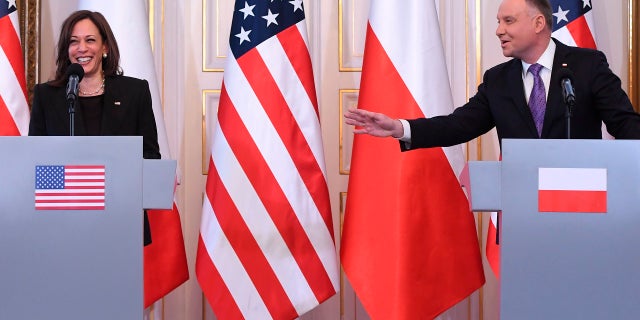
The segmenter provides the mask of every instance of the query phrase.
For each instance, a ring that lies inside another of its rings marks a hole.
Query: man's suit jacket
[[[148,159],[160,159],[160,153],[157,138],[157,132],[149,88],[147,81],[123,76],[115,76],[105,78],[105,87],[101,129],[101,136],[143,136],[143,158]],[[48,83],[35,85],[31,114],[31,119],[29,127],[29,135],[36,136],[69,136],[69,111],[66,96],[66,88],[53,86]],[[75,135],[80,136],[87,135],[83,116],[82,108],[75,108]]]
[[[530,138],[564,139],[567,135],[566,108],[562,95],[560,70],[564,63],[574,73],[573,82],[576,100],[571,121],[571,138],[582,139],[601,139],[601,120],[605,123],[609,132],[615,137],[621,139],[640,139],[640,116],[633,109],[628,97],[621,87],[620,79],[610,70],[604,54],[599,51],[567,46],[554,39],[556,46],[547,100],[547,104],[541,137],[539,137],[529,108],[526,101],[522,73],[522,63],[520,59],[514,59],[496,66],[485,72],[483,82],[478,88],[477,94],[470,99],[468,103],[457,109],[450,115],[424,119],[409,120],[411,131],[411,149],[427,147],[456,145],[473,139],[496,127],[500,142],[503,138]]]

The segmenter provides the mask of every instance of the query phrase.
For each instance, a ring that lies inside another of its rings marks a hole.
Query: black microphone
[[[574,89],[572,83],[574,76],[572,71],[568,67],[564,66],[560,68],[560,84],[561,84],[564,101],[568,106],[575,106],[575,100],[576,99]]]
[[[84,70],[80,64],[74,63],[67,68],[67,70],[64,77],[68,79],[66,90],[67,101],[73,101],[77,98],[79,82],[81,81],[84,75]]]

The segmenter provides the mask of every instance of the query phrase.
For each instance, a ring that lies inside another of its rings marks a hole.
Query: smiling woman
[[[37,69],[40,58],[39,42],[40,24],[40,0],[17,0],[16,3],[19,13],[20,23],[21,41],[26,67],[26,76],[28,93],[29,97],[28,101],[32,101],[33,87],[39,80]]]

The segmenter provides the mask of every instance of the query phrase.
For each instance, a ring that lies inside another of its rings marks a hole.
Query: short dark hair
[[[552,25],[553,21],[552,16],[552,9],[549,0],[524,0],[530,5],[531,5],[539,10],[542,15],[544,16],[547,27],[551,30],[552,30]]]
[[[63,79],[67,69],[71,63],[68,51],[70,45],[72,32],[76,24],[82,20],[89,19],[97,28],[104,44],[108,49],[107,58],[102,58],[102,67],[105,76],[121,75],[123,73],[119,65],[119,61],[120,57],[117,42],[108,22],[100,12],[94,12],[86,10],[81,10],[73,13],[65,19],[62,25],[59,39],[57,44],[56,69],[55,77],[51,84],[58,85],[63,85],[67,79]]]

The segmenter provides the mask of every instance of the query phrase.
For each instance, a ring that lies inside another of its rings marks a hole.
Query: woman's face
[[[76,23],[72,30],[68,51],[69,57],[71,63],[79,63],[83,68],[85,73],[85,77],[91,77],[102,73],[102,57],[103,53],[108,53],[105,45],[97,27],[90,19],[83,19]]]

